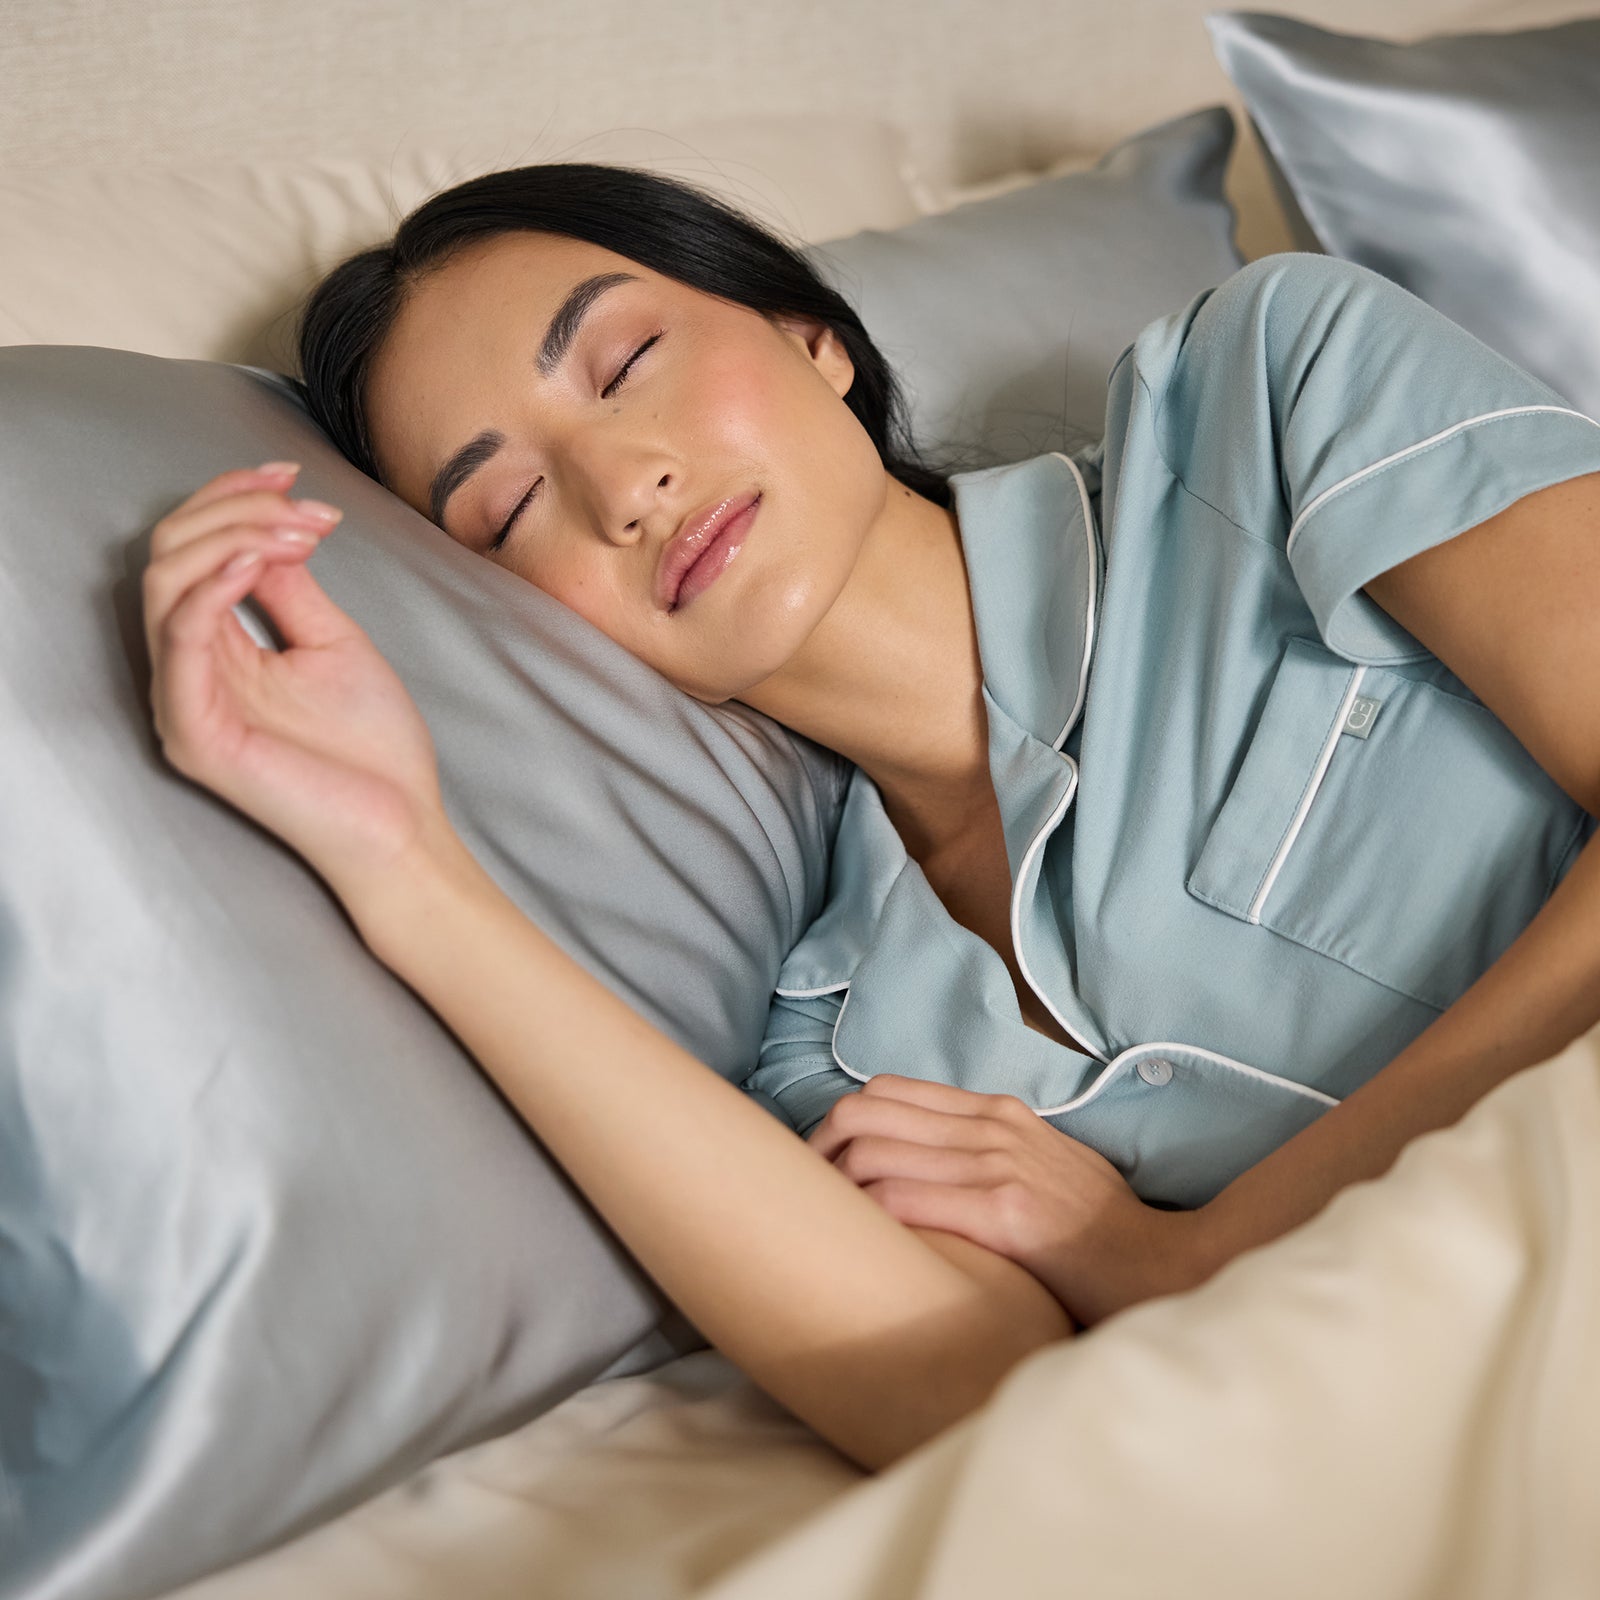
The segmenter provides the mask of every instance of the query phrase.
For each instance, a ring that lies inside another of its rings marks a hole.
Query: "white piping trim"
[[[837,1035],[849,1002],[849,985],[847,985],[845,997],[842,1003],[830,1037],[830,1051],[839,1067],[859,1082],[866,1083],[871,1075],[864,1075],[851,1067],[839,1056],[836,1043]]]
[[[1285,555],[1289,553],[1298,532],[1308,518],[1327,500],[1359,480],[1411,454],[1429,447],[1468,427],[1487,421],[1514,415],[1541,412],[1550,412],[1574,416],[1600,427],[1600,421],[1568,407],[1548,405],[1529,405],[1507,408],[1482,414],[1457,423],[1422,441],[1392,454],[1348,476],[1315,497],[1296,517],[1287,537]]]
[[[1332,728],[1319,755],[1317,766],[1297,809],[1288,831],[1275,853],[1267,873],[1248,910],[1246,920],[1253,924],[1259,924],[1264,903],[1280,872],[1321,785],[1354,700],[1367,670],[1364,665],[1355,668],[1336,714]]]
[[[1106,1062],[1105,1069],[1085,1093],[1053,1107],[1030,1107],[1041,1117],[1060,1114],[1086,1104],[1103,1092],[1121,1067],[1146,1055],[1166,1050],[1196,1056],[1265,1083],[1333,1107],[1341,1102],[1323,1092],[1203,1048],[1168,1041],[1131,1046],[1110,1060],[1091,1050],[1090,1058]],[[1029,986],[1066,1033],[1072,1033],[1066,1022],[1034,980],[1022,952],[1020,925],[1021,892],[1036,853],[1058,824],[1074,798],[1078,784],[1078,765],[1070,756],[1062,755],[1071,770],[1067,793],[1030,842],[1023,859],[1011,906],[1011,936],[1019,966]],[[1090,590],[1079,684],[1072,712],[1053,746],[1059,753],[1080,712],[1084,701],[1096,619],[1099,551],[1085,483],[1075,463],[1061,452],[1049,452],[1067,462],[1079,489],[1090,548]],[[872,1077],[853,1068],[838,1054],[837,1039],[849,1001],[852,981],[806,990],[777,990],[777,994],[792,998],[807,998],[845,991],[830,1037],[830,1051],[838,1068],[863,1085]],[[1335,741],[1366,669],[1359,666],[1342,702],[1334,733]],[[1311,801],[1307,796],[1271,873],[1274,877]],[[1311,795],[1319,786],[1335,744],[1330,741],[1322,755]]]
[[[1074,1098],[1055,1106],[1029,1107],[1042,1118],[1078,1109],[1102,1093],[1124,1065],[1161,1052],[1174,1052],[1202,1058],[1246,1076],[1330,1106],[1340,1104],[1337,1099],[1311,1087],[1273,1074],[1213,1051],[1174,1041],[1163,1041],[1131,1046],[1110,1061],[1091,1087]],[[848,1002],[848,993],[834,1026],[830,1049],[836,1064],[848,1075],[865,1085],[873,1074],[864,1074],[851,1067],[839,1054],[835,1042]]]
[[[1094,638],[1098,604],[1099,552],[1094,519],[1084,479],[1075,463],[1064,452],[1049,452],[1067,464],[1078,489],[1089,559],[1089,578],[1083,646],[1075,701],[1064,726],[1051,744],[1070,768],[1069,784],[1064,796],[1027,846],[1010,903],[1010,936],[1018,966],[1030,989],[1068,1037],[1075,1037],[1074,1031],[1033,976],[1023,949],[1020,912],[1030,867],[1036,855],[1063,818],[1077,791],[1079,772],[1078,764],[1061,750],[1084,705],[1088,675],[1094,651]],[[1090,1058],[1104,1062],[1106,1058],[1091,1048]]]
[[[1247,1076],[1296,1093],[1331,1106],[1339,1104],[1337,1099],[1303,1084],[1281,1077],[1212,1051],[1175,1041],[1163,1041],[1132,1046],[1114,1057],[1093,1085],[1082,1094],[1058,1106],[1035,1109],[1040,1116],[1055,1115],[1078,1108],[1102,1093],[1122,1065],[1145,1055],[1166,1051],[1198,1056]]]
[[[1068,1036],[1074,1036],[1071,1027],[1033,976],[1023,950],[1020,913],[1030,867],[1039,851],[1064,816],[1076,793],[1079,769],[1072,757],[1063,754],[1062,758],[1070,768],[1069,783],[1065,794],[1055,809],[1030,842],[1021,863],[1010,906],[1010,935],[1019,968],[1030,988]],[[1089,1053],[1094,1060],[1106,1061],[1106,1057],[1091,1049]]]
[[[1093,514],[1085,482],[1079,470],[1070,457],[1057,450],[1051,453],[1069,466],[1078,488],[1085,532],[1089,547],[1089,592],[1083,649],[1075,700],[1065,725],[1051,746],[1059,751],[1083,708],[1090,665],[1093,655],[1098,596],[1098,576],[1099,554]]]
[[[1079,492],[1089,556],[1089,579],[1083,649],[1074,704],[1062,730],[1051,743],[1058,754],[1083,708],[1093,651],[1098,604],[1099,552],[1092,509],[1083,475],[1068,455],[1054,450],[1048,453],[1067,463]],[[1028,846],[1011,903],[1011,931],[1013,948],[1027,983],[1064,1031],[1071,1034],[1071,1028],[1033,978],[1022,951],[1020,933],[1021,885],[1026,882],[1028,867],[1037,851],[1064,815],[1075,794],[1078,783],[1078,766],[1070,756],[1062,756],[1071,768],[1069,787],[1062,801]],[[777,994],[792,998],[811,998],[849,988],[849,980],[814,989],[800,990],[776,989]],[[1103,1061],[1107,1058],[1091,1051],[1092,1058]]]

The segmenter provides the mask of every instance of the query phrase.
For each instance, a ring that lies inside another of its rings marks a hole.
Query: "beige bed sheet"
[[[643,1376],[592,1384],[521,1430],[435,1462],[399,1486],[286,1546],[173,1593],[174,1600],[681,1600],[864,1480],[864,1474],[745,1379],[721,1354],[705,1348]]]
[[[1303,1229],[1238,1259],[1200,1290],[1138,1307],[1084,1337],[1041,1351],[1013,1372],[985,1409],[699,1596],[699,1600],[938,1600],[1080,1594],[1103,1600],[1181,1594],[1193,1600],[1594,1600],[1600,1584],[1600,1035],[1594,1031],[1550,1062],[1510,1080],[1455,1126],[1415,1140],[1385,1178],[1346,1189]]]
[[[1346,1189],[1304,1228],[1236,1260],[1199,1290],[1140,1306],[1020,1364],[983,1409],[886,1473],[867,1479],[708,1349],[647,1375],[592,1386],[523,1430],[451,1457],[294,1544],[182,1591],[180,1600],[508,1600],[511,1595],[593,1600],[955,1600],[1069,1595],[1237,1600],[1593,1600],[1600,1575],[1600,1028],[1543,1065],[1517,1075],[1451,1127],[1413,1141],[1387,1176]]]

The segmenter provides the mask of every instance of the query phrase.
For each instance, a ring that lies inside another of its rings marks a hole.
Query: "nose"
[[[590,443],[589,449],[580,449],[576,463],[581,481],[588,485],[593,521],[602,539],[622,546],[640,541],[646,527],[662,517],[678,480],[677,463],[656,445],[641,446],[614,439]]]

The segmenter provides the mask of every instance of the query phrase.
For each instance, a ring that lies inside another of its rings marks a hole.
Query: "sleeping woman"
[[[851,307],[784,241],[693,187],[627,169],[568,163],[495,173],[439,194],[317,286],[300,325],[302,375],[310,411],[348,459],[463,545],[549,593],[703,703],[744,702],[852,762],[824,911],[784,962],[760,1059],[742,1090],[711,1072],[566,955],[498,889],[447,820],[429,732],[395,673],[304,565],[340,513],[292,495],[294,463],[223,472],[158,524],[144,588],[155,722],[168,760],[295,847],[336,892],[368,947],[440,1015],[650,1274],[712,1344],[858,1464],[879,1469],[970,1412],[1027,1353],[1145,1299],[1199,1285],[1233,1257],[1288,1230],[1600,1018],[1600,425],[1410,294],[1360,266],[1300,253],[1263,258],[1144,329],[1111,371],[1102,442],[1000,466],[944,474],[917,455],[894,378]],[[249,593],[271,614],[286,648],[259,650],[231,611]]]

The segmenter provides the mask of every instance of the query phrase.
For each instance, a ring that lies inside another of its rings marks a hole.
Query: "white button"
[[[1157,1086],[1164,1085],[1170,1081],[1173,1075],[1173,1066],[1168,1060],[1161,1058],[1146,1058],[1140,1060],[1136,1066],[1137,1074],[1147,1083]]]

